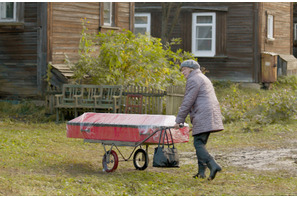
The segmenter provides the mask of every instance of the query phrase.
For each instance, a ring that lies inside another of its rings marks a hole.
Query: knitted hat
[[[190,59],[190,60],[183,61],[180,66],[180,71],[182,68],[183,67],[187,67],[195,69],[200,69],[200,65],[194,60]]]

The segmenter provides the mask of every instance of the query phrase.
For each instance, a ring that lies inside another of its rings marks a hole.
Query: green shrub
[[[291,75],[293,76],[284,76],[278,77],[278,80],[274,85],[275,88],[284,88],[284,87],[289,89],[296,90],[297,90],[297,76],[295,75]]]
[[[239,89],[238,88],[238,84],[233,83],[227,90],[226,95],[222,96],[221,97],[220,99],[222,114],[224,118],[224,122],[227,123],[239,121],[243,119],[243,116],[247,109],[249,103],[246,102],[247,98],[247,96],[243,95],[241,90]]]
[[[82,33],[79,48],[79,52],[80,58],[77,63],[72,63],[66,56],[66,59],[69,65],[74,65],[72,68],[74,72],[76,80],[83,80],[87,75],[93,84],[112,84],[148,86],[159,89],[164,89],[169,85],[183,85],[185,80],[179,69],[179,63],[186,59],[195,59],[191,53],[184,52],[180,49],[175,52],[171,51],[172,46],[181,42],[181,39],[175,39],[163,46],[160,39],[147,35],[138,34],[137,36],[130,31],[117,32],[113,31],[109,31],[105,33],[100,32],[96,35],[87,33],[87,28],[84,26]]]
[[[224,118],[224,123],[229,123],[239,121],[245,121],[249,123],[260,124],[260,125],[265,124],[275,123],[292,119],[295,119],[297,114],[297,96],[295,91],[289,89],[285,89],[265,90],[257,90],[253,91],[242,88],[243,89],[239,89],[237,84],[233,84],[228,90],[227,94],[224,95],[220,94],[221,97],[219,99],[221,106],[222,114]]]
[[[282,90],[276,91],[269,96],[264,102],[259,105],[260,110],[261,108],[261,113],[256,120],[257,122],[268,123],[275,123],[279,121],[283,121],[288,120],[294,118],[297,112],[297,99],[296,95],[293,95],[290,91],[283,89],[285,90]]]

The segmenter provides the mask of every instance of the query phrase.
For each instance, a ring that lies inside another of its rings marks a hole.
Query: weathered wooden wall
[[[0,97],[11,97],[15,98],[25,96],[35,96],[38,94],[37,83],[37,33],[38,29],[37,24],[38,3],[34,2],[25,2],[24,5],[24,27],[12,27],[1,26],[0,29]]]
[[[254,41],[256,38],[254,26],[255,18],[254,13],[255,3],[241,3],[220,3],[219,6],[226,6],[227,11],[221,11],[217,12],[217,27],[218,27],[218,21],[222,21],[225,27],[221,27],[221,29],[217,28],[217,41],[216,49],[221,49],[220,53],[216,52],[217,56],[213,58],[199,57],[198,58],[199,63],[209,71],[206,75],[212,79],[221,80],[228,80],[240,82],[254,82],[258,80],[255,75],[254,67],[255,69],[255,55],[254,51],[256,47]],[[220,39],[219,40],[218,35],[222,35],[225,37]]]
[[[116,2],[116,23],[117,27],[107,28],[100,26],[100,6],[103,2],[45,2],[39,3],[35,2],[17,3],[24,5],[24,25],[0,25],[0,97],[42,97],[45,91],[45,86],[46,82],[44,81],[48,63],[56,64],[60,64],[64,63],[66,54],[72,61],[78,60],[78,47],[82,29],[82,19],[85,19],[86,24],[90,32],[96,33],[103,30],[119,30],[124,29],[133,31],[134,22],[134,3],[128,2]]]
[[[78,60],[78,47],[82,29],[82,23],[85,19],[86,24],[90,31],[95,32],[99,32],[99,3],[91,2],[90,3],[84,2],[55,2],[51,3],[48,3],[48,24],[49,28],[48,35],[48,60],[54,64],[64,63],[66,54],[71,60]]]
[[[192,13],[197,12],[215,12],[216,14],[217,27],[216,32],[216,57],[197,57],[201,66],[206,68],[210,73],[205,74],[212,79],[227,80],[246,82],[252,82],[257,81],[257,76],[255,76],[255,54],[254,50],[257,43],[254,42],[256,34],[254,29],[255,17],[255,3],[242,3],[238,2],[234,3],[227,3],[215,2],[211,3],[201,2],[193,2],[189,3],[183,3],[180,18],[171,36],[173,38],[182,38],[182,42],[181,48],[187,51],[191,51]],[[152,36],[160,37],[161,35],[160,29],[161,23],[161,3],[140,3],[136,2],[136,12],[152,12]],[[172,20],[175,13],[174,8],[169,18]],[[171,22],[167,25],[171,26]],[[145,9],[146,7],[150,9]]]
[[[290,7],[292,3],[288,2],[278,3],[242,2],[188,2],[183,4],[179,20],[170,38],[182,38],[183,42],[180,47],[187,51],[191,51],[192,17],[192,12],[215,12],[217,24],[216,27],[216,53],[215,57],[197,57],[200,65],[204,67],[209,71],[206,75],[212,79],[237,81],[242,82],[259,82],[260,68],[260,54],[262,50],[280,53],[290,53],[290,49],[291,25],[290,18],[291,14]],[[152,15],[151,35],[157,37],[161,37],[161,18],[162,14],[161,3],[153,2],[135,2],[136,12],[150,12]],[[275,13],[275,29],[276,41],[272,43],[265,43],[265,38],[266,18],[261,15],[267,10]],[[175,9],[173,9],[170,15],[170,21],[172,21],[175,14]],[[168,26],[173,25],[169,21]]]
[[[293,44],[293,36],[292,32],[293,18],[292,19],[293,4],[290,2],[263,2],[261,6],[261,21],[262,25],[261,28],[261,51],[278,53],[279,54],[292,54]],[[267,40],[267,14],[270,14],[274,16],[274,36],[275,40],[271,41]]]
[[[121,29],[129,30],[133,30],[134,26],[134,3],[128,3],[120,2],[116,4],[117,6],[117,21],[116,26],[120,28]]]
[[[79,41],[81,36],[82,26],[82,20],[84,20],[89,32],[96,33],[99,31],[104,32],[110,30],[120,30],[122,29],[131,30],[133,27],[131,23],[132,18],[130,13],[134,13],[134,3],[117,2],[115,8],[116,15],[115,23],[116,27],[104,27],[102,19],[100,19],[100,13],[102,16],[102,9],[99,7],[103,4],[99,2],[54,2],[49,4],[48,9],[49,13],[48,17],[49,25],[48,39],[49,47],[48,45],[49,60],[54,64],[60,64],[64,62],[66,54],[70,59],[72,61],[78,60],[78,51]]]
[[[293,5],[293,24],[297,23],[297,5],[295,2]],[[293,40],[293,54],[297,59],[297,40]],[[293,30],[291,30],[294,31],[294,27],[293,25]],[[293,36],[294,36],[294,32],[293,32]]]

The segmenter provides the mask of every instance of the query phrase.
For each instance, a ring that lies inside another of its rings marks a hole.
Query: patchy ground
[[[282,148],[274,150],[249,149],[231,152],[232,153],[218,154],[212,154],[219,163],[224,164],[228,164],[228,166],[236,166],[248,168],[258,170],[269,170],[273,171],[282,170],[290,171],[297,176],[297,141],[294,145],[295,148]],[[196,155],[195,152],[180,152],[180,164],[193,164],[197,163]]]
[[[231,153],[224,156],[216,157],[216,158],[226,162],[233,166],[239,166],[253,169],[262,170],[280,170],[284,169],[288,170],[291,169],[297,175],[297,148],[292,148],[290,149],[267,150],[245,150]]]

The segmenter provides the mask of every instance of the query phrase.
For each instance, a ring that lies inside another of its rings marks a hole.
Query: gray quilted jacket
[[[176,123],[184,123],[186,117],[190,112],[190,117],[193,127],[192,131],[192,135],[196,135],[200,133],[207,132],[214,132],[224,130],[220,108],[219,102],[218,101],[212,84],[210,80],[202,73],[200,69],[196,69],[191,72],[188,77],[186,85],[186,89],[183,101],[179,110],[178,114],[176,118]]]

